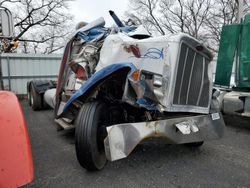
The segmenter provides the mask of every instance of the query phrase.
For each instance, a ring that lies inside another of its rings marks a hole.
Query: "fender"
[[[4,91],[0,91],[0,146],[0,187],[19,187],[31,182],[33,179],[33,163],[29,138],[28,133],[22,111],[18,100],[14,93]]]
[[[55,82],[54,82],[51,80],[33,80],[27,83],[27,91],[30,91],[31,87],[31,83],[33,85],[37,93],[42,94],[44,94],[46,90],[53,88],[56,88]]]
[[[86,95],[88,92],[94,90],[100,83],[101,82],[106,79],[117,71],[124,69],[130,69],[129,73],[127,74],[129,75],[136,70],[136,67],[131,63],[120,63],[118,64],[113,64],[106,67],[102,69],[97,72],[83,84],[79,90],[77,90],[75,94],[71,96],[71,97],[67,102],[64,107],[63,112],[66,111],[73,101],[75,101],[78,97]]]

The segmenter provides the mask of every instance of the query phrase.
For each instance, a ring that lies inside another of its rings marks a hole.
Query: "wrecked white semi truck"
[[[51,81],[32,81],[28,83],[28,94],[30,104],[35,111],[49,105],[54,108],[55,120],[64,130],[75,126],[75,141],[77,158],[80,164],[88,170],[99,170],[103,168],[108,160],[113,161],[127,157],[138,144],[147,138],[156,137],[163,137],[171,144],[186,144],[194,146],[201,146],[204,141],[219,138],[224,134],[224,121],[218,109],[216,94],[213,94],[211,65],[212,55],[205,46],[195,39],[182,33],[170,36],[151,37],[142,26],[137,27],[123,25],[117,17],[111,12],[118,27],[105,28],[103,17],[80,28],[66,45],[61,64],[58,80],[56,84]]]

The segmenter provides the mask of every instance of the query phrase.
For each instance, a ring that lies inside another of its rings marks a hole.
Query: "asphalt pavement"
[[[113,162],[109,162],[103,170],[98,172],[88,172],[79,165],[76,158],[74,144],[74,131],[56,131],[56,126],[53,119],[53,114],[52,110],[48,110],[35,112],[29,107],[26,101],[21,102],[31,141],[35,172],[35,177],[33,182],[26,187],[34,187],[41,188],[45,187],[58,188],[80,188],[134,188],[138,187],[147,188],[159,188],[164,187],[168,188],[175,187],[181,188],[182,187],[203,187],[227,187],[250,188],[250,119],[243,119],[236,117],[226,117],[227,126],[225,135],[222,139],[204,143],[201,148],[191,148],[181,145],[167,145],[161,140],[157,139],[151,140],[139,145],[130,156],[124,159]],[[238,126],[242,124],[247,126]]]

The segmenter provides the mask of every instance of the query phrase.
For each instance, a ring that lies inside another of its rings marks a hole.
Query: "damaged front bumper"
[[[139,143],[147,138],[156,137],[162,137],[167,139],[168,143],[173,144],[179,144],[197,142],[215,139],[217,139],[223,136],[225,124],[221,114],[219,113],[213,113],[213,114],[176,118],[156,121],[135,123],[131,123],[119,124],[107,127],[107,136],[104,141],[106,156],[108,160],[113,161],[127,157],[132,151]]]

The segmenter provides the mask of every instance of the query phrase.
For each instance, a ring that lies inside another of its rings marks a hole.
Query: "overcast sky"
[[[120,17],[122,17],[124,13],[127,9],[127,0],[75,0],[70,4],[70,8],[75,18],[76,23],[80,21],[83,21],[90,22],[100,17],[104,17],[104,18],[106,22],[106,26],[110,26],[114,23],[112,19],[109,15],[108,11],[111,10],[115,11],[116,14]]]

